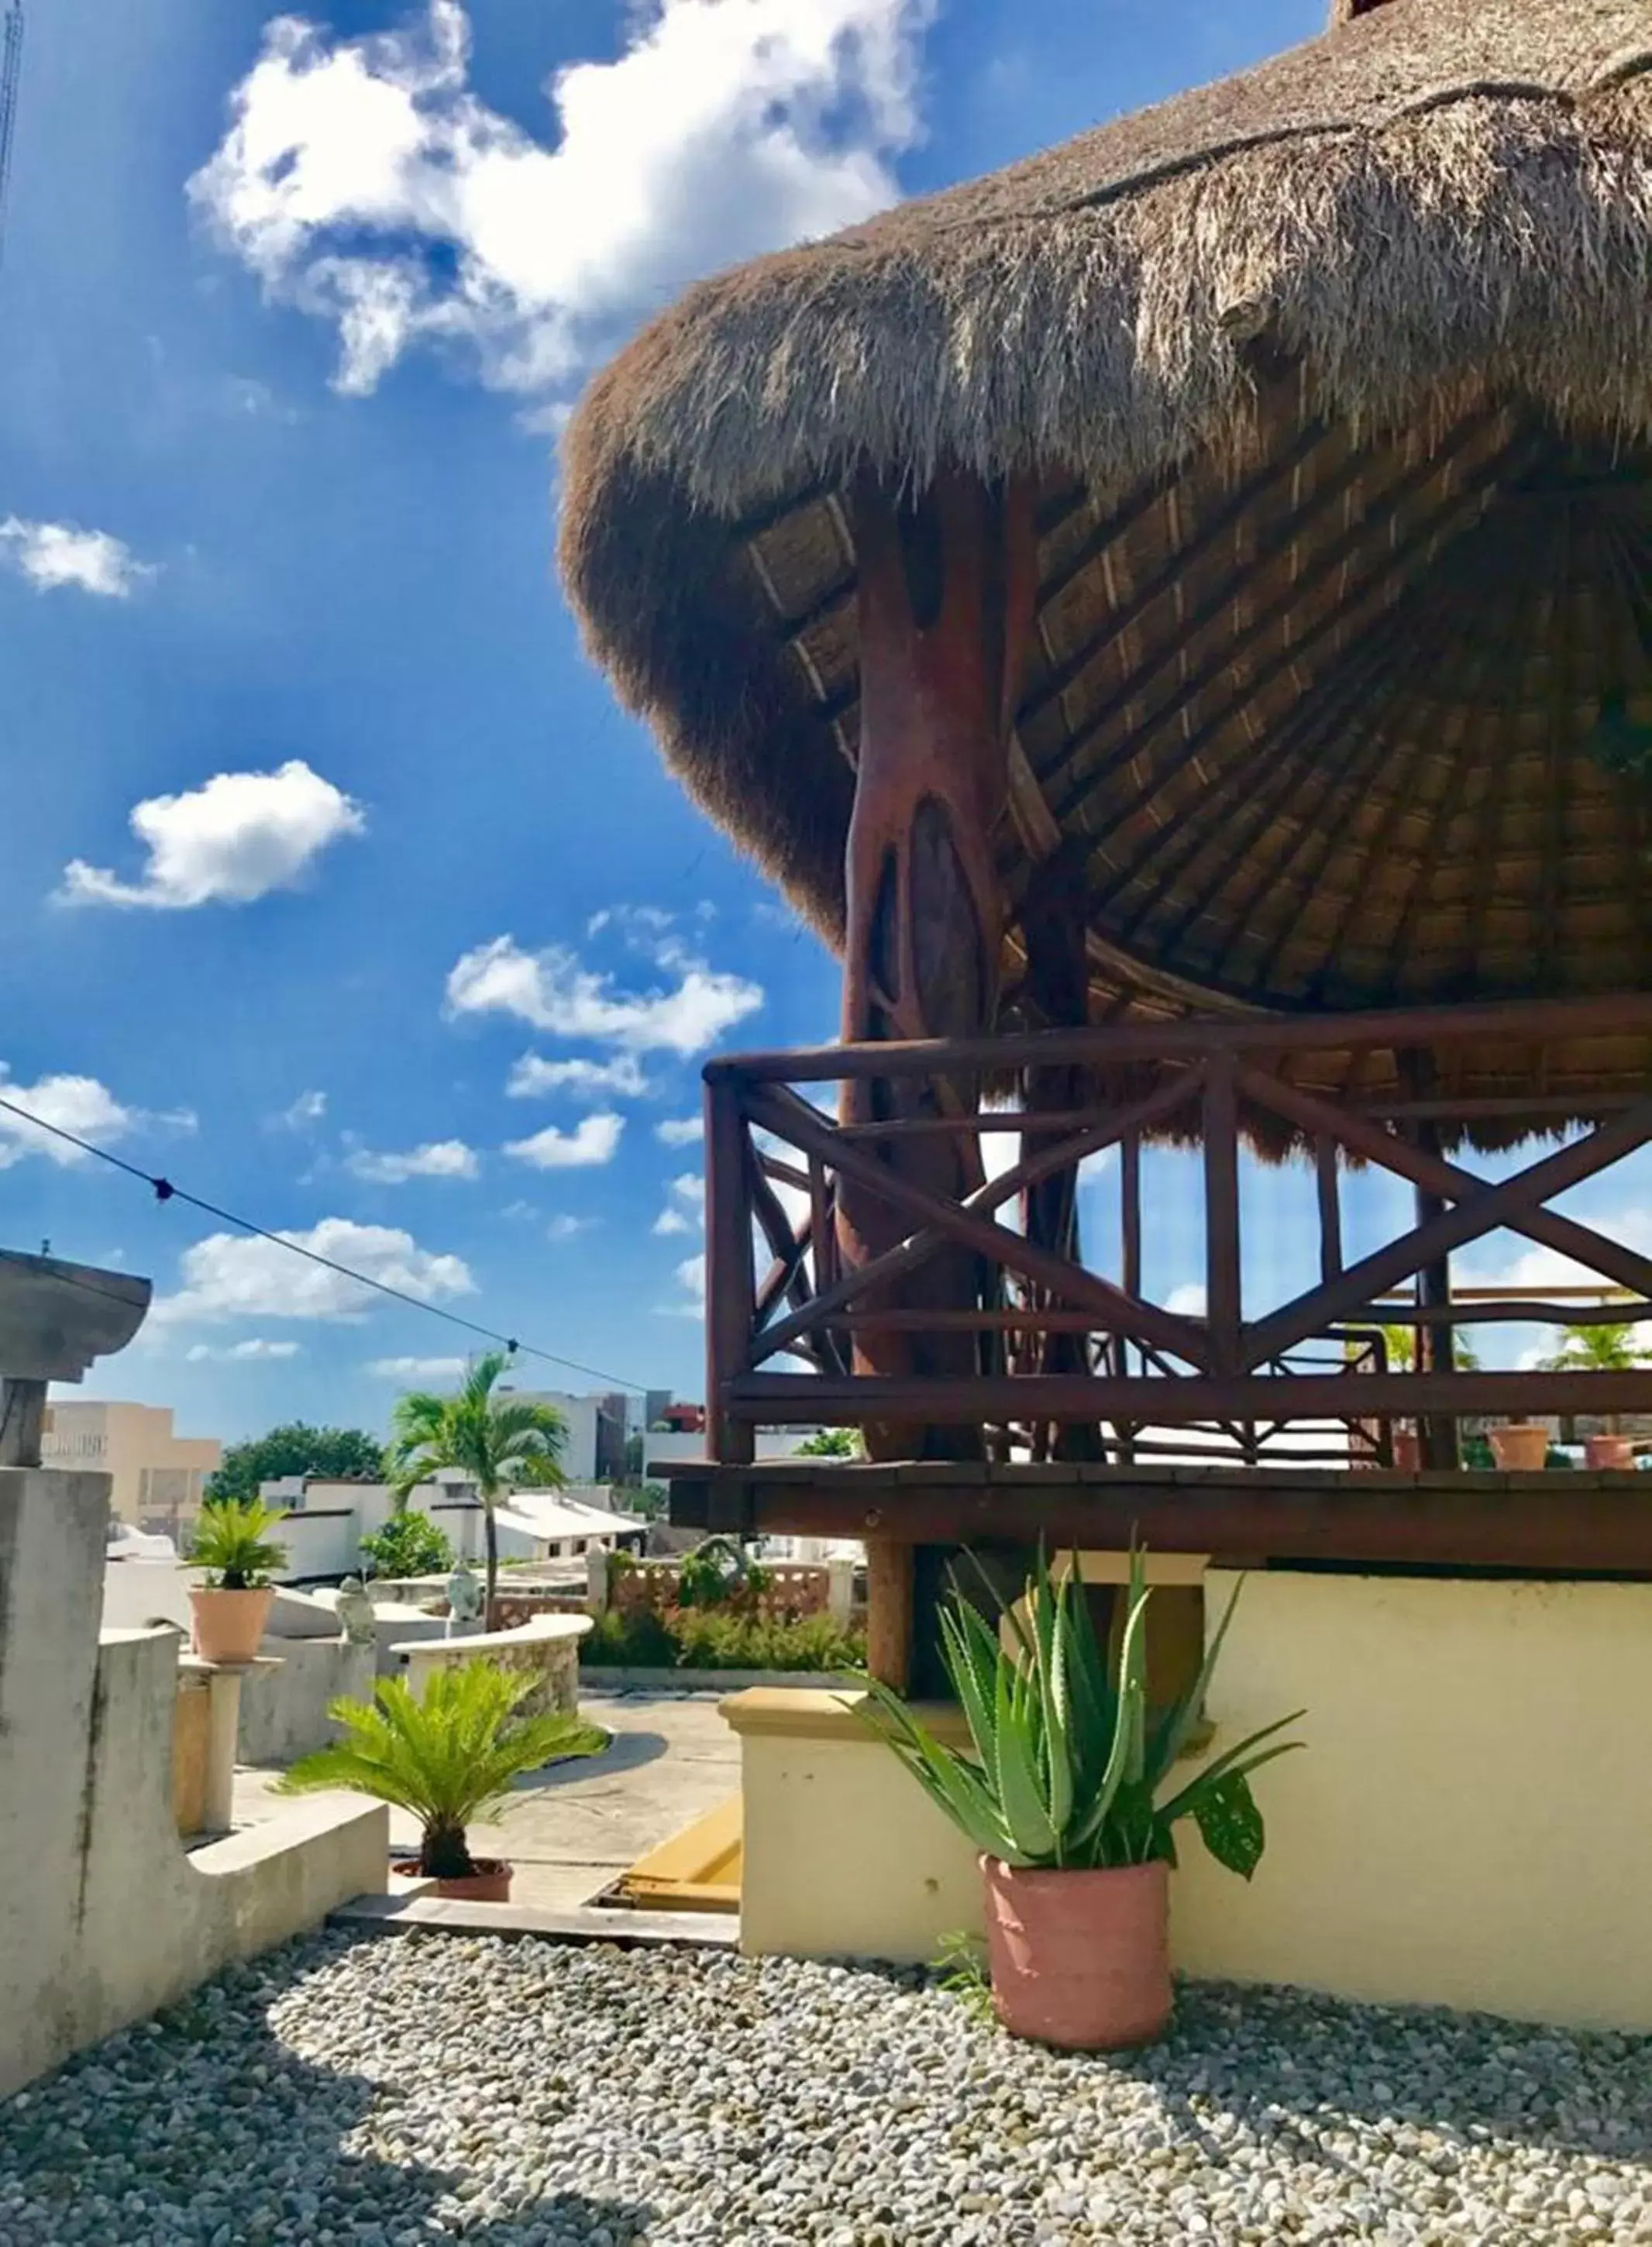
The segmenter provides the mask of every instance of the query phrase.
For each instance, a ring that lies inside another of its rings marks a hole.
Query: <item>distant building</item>
[[[204,1483],[222,1461],[222,1445],[217,1439],[179,1437],[174,1431],[174,1410],[131,1402],[54,1401],[48,1405],[42,1448],[43,1465],[54,1468],[102,1472],[112,1477],[111,1504],[113,1517],[179,1542],[198,1514]]]
[[[502,1383],[495,1394],[510,1397],[514,1401],[550,1404],[562,1414],[567,1424],[567,1440],[560,1458],[563,1472],[570,1484],[611,1483],[624,1477],[627,1415],[626,1399],[623,1393],[577,1396],[563,1392],[518,1388]]]
[[[259,1485],[260,1500],[285,1516],[272,1535],[288,1556],[276,1580],[291,1583],[333,1581],[361,1566],[360,1540],[382,1529],[396,1510],[393,1490],[382,1482],[296,1475],[266,1480]],[[590,1549],[640,1548],[645,1540],[646,1522],[611,1508],[607,1487],[589,1485],[555,1491],[521,1491],[502,1498],[497,1508],[498,1548],[502,1561],[577,1561]],[[473,1485],[455,1470],[415,1485],[406,1498],[409,1511],[427,1515],[446,1535],[456,1555],[474,1561],[484,1554],[484,1513]]]

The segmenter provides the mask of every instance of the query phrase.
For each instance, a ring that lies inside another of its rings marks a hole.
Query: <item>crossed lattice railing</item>
[[[1390,1424],[1652,1410],[1652,1371],[1484,1369],[1457,1363],[1456,1331],[1485,1324],[1627,1324],[1652,1317],[1652,1257],[1554,1207],[1557,1199],[1652,1139],[1652,1097],[1566,1098],[1539,1089],[1454,1102],[1447,1092],[1375,1106],[1301,1080],[1314,1055],[1425,1055],[1430,1083],[1448,1081],[1453,1047],[1507,1043],[1515,1083],[1546,1043],[1589,1030],[1601,1001],[1355,1016],[1198,1021],[718,1059],[707,1068],[708,1438],[713,1457],[742,1459],[758,1422],[905,1423],[985,1427],[1007,1450],[1038,1458],[1054,1427],[1093,1424],[1108,1456],[1142,1457],[1206,1432],[1243,1458],[1314,1456],[1313,1431],[1334,1431],[1327,1456],[1387,1458]],[[1314,1164],[1319,1277],[1257,1317],[1245,1315],[1240,1246],[1240,1155],[1246,1130],[1287,1137]],[[1167,1130],[1202,1147],[1204,1315],[1153,1301],[1142,1288],[1142,1149]],[[1034,1238],[1025,1221],[1034,1189],[1109,1149],[1118,1150],[1120,1254],[1113,1274]],[[1577,1285],[1452,1295],[1451,1253],[1505,1231],[1581,1267]],[[939,1193],[895,1167],[890,1151],[902,1137],[945,1134],[975,1143],[1007,1132],[1019,1139],[1019,1159],[956,1196]],[[1137,1097],[1048,1112],[984,1106],[958,1089],[1055,1069],[1150,1086]],[[1344,1260],[1341,1182],[1349,1164],[1386,1171],[1414,1190],[1416,1221],[1352,1260]],[[935,1087],[932,1112],[843,1126],[796,1088],[842,1080],[916,1078]],[[1495,1180],[1443,1151],[1468,1124],[1553,1134],[1568,1106],[1587,1105],[1597,1118]],[[864,1370],[880,1335],[975,1336],[979,1370],[967,1376]],[[840,1205],[849,1191],[897,1214],[900,1237],[857,1264],[846,1260]],[[933,1259],[961,1249],[973,1258],[970,1300],[903,1301],[903,1292]],[[1611,1028],[1652,1028],[1652,999],[1613,1002]],[[1398,1325],[1416,1333],[1413,1365],[1392,1365],[1381,1329]],[[1075,1336],[1061,1363],[1048,1370],[1055,1335]]]

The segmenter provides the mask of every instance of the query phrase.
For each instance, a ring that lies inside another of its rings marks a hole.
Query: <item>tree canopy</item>
[[[301,1422],[277,1425],[262,1437],[227,1447],[221,1464],[206,1483],[202,1495],[208,1503],[256,1499],[262,1481],[298,1474],[349,1479],[378,1479],[384,1473],[384,1447],[379,1438],[358,1428],[317,1427]]]

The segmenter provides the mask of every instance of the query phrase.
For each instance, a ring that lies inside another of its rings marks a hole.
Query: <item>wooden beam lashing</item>
[[[948,472],[917,497],[898,496],[868,475],[853,495],[861,673],[860,755],[848,843],[843,1028],[846,1042],[978,1035],[994,1021],[1003,910],[991,843],[1007,802],[1009,721],[1031,618],[1035,570],[1030,492],[1020,484],[997,488]],[[944,1078],[866,1078],[843,1084],[841,1120],[859,1124],[974,1108],[979,1080],[963,1072]],[[970,1335],[880,1332],[857,1342],[856,1368],[866,1373],[966,1378],[979,1366],[978,1343]],[[972,1138],[938,1135],[880,1143],[876,1158],[895,1176],[956,1202],[981,1182],[979,1147]],[[878,1294],[867,1308],[963,1308],[980,1301],[980,1260],[967,1246],[949,1246]],[[898,1244],[906,1230],[897,1210],[843,1172],[837,1180],[838,1261],[850,1273]],[[980,1456],[980,1427],[925,1428],[896,1424],[867,1429],[871,1456]]]

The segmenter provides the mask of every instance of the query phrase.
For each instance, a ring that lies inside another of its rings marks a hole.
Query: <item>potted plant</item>
[[[194,1649],[206,1660],[228,1665],[249,1664],[256,1658],[274,1595],[271,1572],[285,1565],[286,1549],[269,1535],[283,1516],[256,1501],[228,1500],[204,1505],[192,1540],[189,1559],[207,1572],[204,1585],[190,1589]]]
[[[1646,1367],[1649,1354],[1641,1339],[1642,1329],[1631,1322],[1571,1324],[1560,1329],[1560,1349],[1543,1362],[1544,1369],[1563,1371],[1623,1371]],[[1604,1431],[1585,1437],[1586,1465],[1592,1470],[1628,1471],[1635,1467],[1634,1442],[1621,1433],[1617,1416],[1607,1416]]]
[[[421,1826],[418,1855],[396,1864],[399,1872],[433,1880],[437,1895],[474,1902],[509,1902],[513,1868],[505,1861],[472,1858],[466,1841],[468,1825],[503,1808],[515,1779],[555,1759],[591,1755],[607,1744],[602,1731],[565,1713],[522,1717],[515,1711],[537,1682],[533,1676],[480,1659],[432,1675],[420,1701],[402,1678],[380,1679],[372,1704],[341,1697],[331,1704],[328,1714],[343,1728],[345,1738],[298,1760],[279,1783],[282,1793],[346,1787],[411,1813]]]
[[[1247,1775],[1300,1742],[1277,1740],[1288,1716],[1238,1742],[1168,1793],[1165,1782],[1194,1729],[1234,1606],[1231,1600],[1191,1688],[1167,1711],[1150,1716],[1146,1694],[1144,1560],[1134,1552],[1113,1673],[1097,1641],[1075,1568],[1054,1580],[1041,1558],[1005,1636],[961,1596],[941,1616],[944,1658],[973,1744],[968,1756],[944,1747],[892,1691],[868,1677],[861,1711],[945,1814],[977,1846],[984,1883],[990,1977],[998,2017],[1012,2032],[1071,2048],[1108,2049],[1152,2041],[1166,2027],[1172,2007],[1168,1959],[1168,1873],[1176,1861],[1173,1827],[1191,1816],[1216,1860],[1248,1880],[1263,1854],[1264,1830]]]
[[[1511,1422],[1489,1427],[1487,1433],[1498,1469],[1504,1472],[1542,1470],[1546,1464],[1550,1442],[1548,1429],[1539,1422]]]

